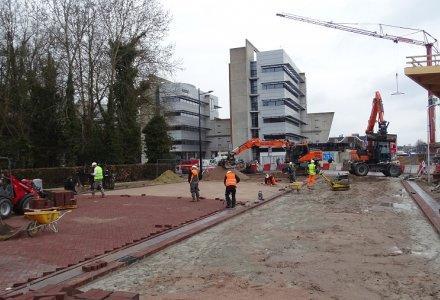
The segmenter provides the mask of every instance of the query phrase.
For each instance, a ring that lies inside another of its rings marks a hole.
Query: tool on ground
[[[292,190],[296,190],[298,194],[301,189],[304,183],[302,182],[293,182],[289,184],[289,186]]]
[[[335,179],[336,180],[331,179],[321,172],[320,174],[324,179],[330,186],[333,191],[342,191],[347,190],[350,188],[350,184],[348,183],[342,182],[341,180]]]
[[[28,236],[32,237],[36,235],[40,231],[44,230],[48,230],[56,233],[59,231],[58,226],[58,221],[64,216],[72,210],[69,210],[63,213],[57,210],[53,210],[51,211],[43,211],[25,212],[25,217],[32,221],[28,224],[27,229],[26,229]]]

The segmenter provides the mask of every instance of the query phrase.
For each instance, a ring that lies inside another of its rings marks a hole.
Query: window
[[[251,113],[251,126],[253,127],[257,127],[259,126],[258,121],[258,113]]]
[[[257,129],[251,129],[251,134],[252,138],[259,138],[259,130]]]
[[[285,63],[285,64],[272,65],[262,66],[262,71],[263,73],[272,72],[279,72],[283,71],[297,84],[300,82],[304,82],[300,76],[295,70],[289,63]]]
[[[295,119],[291,117],[272,117],[270,118],[265,118],[263,119],[263,123],[286,123],[291,124],[297,127],[301,126],[300,125],[300,122],[299,122]]]
[[[273,83],[263,83],[262,86],[263,90],[274,89],[279,89],[284,87],[283,83],[281,82],[275,82]]]
[[[251,110],[254,111],[258,111],[258,97],[256,96],[252,96],[250,97],[251,103]]]
[[[258,92],[257,84],[257,80],[250,80],[250,93],[253,94],[257,94]]]
[[[288,98],[281,98],[279,99],[270,99],[262,100],[263,106],[287,106],[297,112],[299,112],[299,110],[296,103],[290,99]]]
[[[289,81],[284,81],[280,82],[276,82],[264,83],[262,85],[263,90],[273,89],[277,89],[284,88],[294,95],[297,99],[300,95],[303,96],[304,96],[301,92],[294,84]]]
[[[257,70],[256,61],[251,61],[250,63],[250,67],[251,77],[256,77],[257,75]]]
[[[263,67],[262,70],[263,73],[274,72],[278,72],[283,71],[283,68],[280,66],[276,66],[278,67]]]

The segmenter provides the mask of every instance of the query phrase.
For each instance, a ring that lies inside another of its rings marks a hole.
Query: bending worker
[[[316,166],[314,160],[311,160],[309,164],[308,165],[307,169],[308,175],[307,182],[307,186],[309,189],[313,189],[312,188],[315,183],[316,179]]]
[[[188,175],[188,182],[190,185],[190,190],[192,198],[192,201],[198,201],[200,200],[199,191],[199,173],[198,169],[196,165],[191,166],[191,170]]]
[[[235,194],[236,196],[236,187],[238,182],[239,184],[240,180],[240,179],[233,171],[229,170],[228,170],[224,178],[224,184],[226,188],[225,191],[225,196],[227,204],[226,208],[234,208],[236,204],[236,199]],[[230,194],[232,197],[232,202],[230,196]]]
[[[101,193],[101,197],[105,197],[103,185],[103,171],[101,167],[95,162],[94,163],[93,161],[92,166],[94,169],[93,173],[90,175],[94,176],[94,180],[92,192],[92,197],[96,196],[95,195],[95,191],[99,189]]]

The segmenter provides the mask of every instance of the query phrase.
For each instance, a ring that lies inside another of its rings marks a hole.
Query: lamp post
[[[203,172],[202,155],[202,148],[201,129],[201,97],[202,95],[206,95],[211,93],[214,91],[210,90],[211,91],[201,93],[200,88],[198,88],[198,120],[199,126],[198,124],[199,142],[199,162],[200,174],[204,173]]]
[[[427,177],[428,186],[431,182],[430,169],[431,169],[430,158],[430,144],[431,142],[430,137],[431,129],[430,127],[432,123],[432,120],[430,120],[432,114],[431,113],[431,108],[437,105],[439,105],[436,98],[431,98],[429,102],[431,102],[430,103],[427,108],[428,117],[427,130]]]

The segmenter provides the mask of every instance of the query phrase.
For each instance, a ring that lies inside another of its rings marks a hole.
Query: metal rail
[[[430,66],[429,64],[430,62],[432,66],[436,66],[440,65],[440,54],[433,54],[432,56],[432,60],[429,60],[429,58],[427,55],[407,56],[408,61],[405,63],[412,66],[413,67],[421,67]]]

